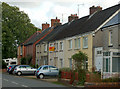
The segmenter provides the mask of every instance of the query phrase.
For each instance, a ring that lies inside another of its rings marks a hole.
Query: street
[[[66,89],[67,87],[66,86],[54,84],[47,82],[42,81],[38,79],[29,79],[21,76],[19,77],[20,76],[11,75],[4,73],[2,75],[2,85],[3,89],[5,87],[10,87],[15,88],[16,87],[20,88],[21,86],[22,89],[25,88],[30,88],[31,89],[36,88],[40,87],[38,88],[43,87],[51,87],[52,88],[54,87],[61,88],[59,87],[63,88],[64,87]],[[73,88],[68,88],[71,89]],[[0,79],[1,81],[1,77]]]

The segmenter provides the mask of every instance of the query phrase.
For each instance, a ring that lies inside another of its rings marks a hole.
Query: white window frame
[[[58,43],[55,43],[55,51],[59,50],[58,49]]]
[[[73,39],[69,40],[69,49],[72,49],[72,40]]]
[[[47,49],[47,44],[45,44],[44,47],[44,52],[47,52],[48,48]]]
[[[60,59],[60,68],[63,68],[63,59]]]
[[[113,33],[110,29],[109,34],[109,44],[110,46],[114,44],[112,44],[113,34],[112,36]]]
[[[88,36],[84,37],[83,38],[83,48],[88,48]],[[84,42],[87,41],[87,43]],[[87,39],[87,40],[86,41],[86,39]]]
[[[63,50],[63,42],[60,42],[60,48],[59,46],[60,50]]]
[[[78,43],[77,39],[74,39],[75,47],[76,50],[78,46],[77,42]]]

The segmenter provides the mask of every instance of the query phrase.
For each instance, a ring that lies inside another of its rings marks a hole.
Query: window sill
[[[53,52],[59,52],[57,50]]]
[[[83,47],[83,49],[88,49],[88,47]]]
[[[63,50],[59,50],[59,52],[63,52]]]
[[[109,47],[113,47],[112,43],[111,45],[107,46]]]
[[[68,51],[71,51],[73,49],[68,49]]]
[[[45,54],[47,51],[44,51]]]
[[[75,48],[74,50],[79,50],[79,48]]]

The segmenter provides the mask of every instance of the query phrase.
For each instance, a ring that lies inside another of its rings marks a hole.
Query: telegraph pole
[[[85,3],[81,4],[78,4],[78,18],[79,16],[79,6],[82,5],[83,7],[84,4]]]

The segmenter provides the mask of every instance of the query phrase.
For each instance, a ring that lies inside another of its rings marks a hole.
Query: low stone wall
[[[86,82],[85,85],[85,87],[108,87],[113,88],[117,89],[115,88],[120,88],[120,83],[118,82],[106,82],[108,83],[104,82],[94,83],[95,82],[91,83],[93,82],[90,83]]]
[[[120,73],[103,73],[102,75],[103,79],[113,77],[119,77],[120,79]]]

